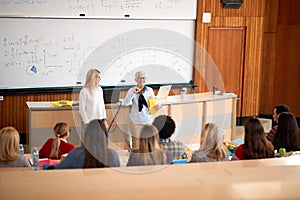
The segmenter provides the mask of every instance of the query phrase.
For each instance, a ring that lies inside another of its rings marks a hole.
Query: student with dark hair
[[[106,127],[103,121],[104,120],[96,119],[91,121],[87,126],[85,132],[85,136],[83,141],[83,145],[72,150],[64,160],[58,165],[54,168],[60,169],[77,168],[92,168],[115,167],[119,167],[120,165],[119,157],[116,151],[108,148],[108,139],[106,135]]]
[[[263,126],[262,125],[258,118],[254,117],[251,117],[246,120],[244,127],[245,131],[245,135],[244,144],[242,144],[236,149],[232,158],[232,160],[236,160],[255,159],[270,158],[274,157],[274,148],[271,142],[266,139]]]
[[[50,138],[44,143],[39,152],[39,157],[42,158],[61,159],[61,155],[68,153],[73,149],[76,147],[74,145],[67,142],[67,138],[68,138],[70,134],[70,130],[68,124],[64,122],[58,122],[60,123],[56,123],[53,129],[54,134],[56,138]]]
[[[267,139],[270,141],[272,141],[275,137],[278,126],[277,127],[278,119],[279,115],[283,112],[290,112],[290,110],[289,106],[288,106],[284,104],[279,104],[275,106],[273,110],[273,120],[276,125],[269,131],[271,132],[267,132],[266,135]]]
[[[184,159],[187,157],[185,146],[180,141],[172,140],[171,137],[175,131],[176,127],[175,121],[169,116],[165,115],[160,115],[155,118],[152,124],[158,129],[159,133],[159,143],[161,148],[167,150],[171,152],[173,156],[173,160]]]
[[[285,148],[287,152],[292,151],[299,151],[300,149],[300,134],[298,125],[295,117],[292,113],[282,112],[279,117],[278,120],[278,128],[275,137],[273,141],[274,149],[278,150],[277,151],[281,148]]]

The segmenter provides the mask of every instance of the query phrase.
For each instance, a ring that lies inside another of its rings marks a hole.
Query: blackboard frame
[[[55,93],[71,93],[75,92],[76,93],[80,91],[82,87],[83,86],[76,86],[72,87],[58,87],[38,88],[28,88],[8,89],[0,89],[0,95],[13,95],[32,94]],[[188,83],[176,83],[156,84],[145,84],[148,86],[154,89],[159,89],[160,86],[165,85],[172,85],[172,88],[176,88],[187,87],[193,89],[198,86],[192,80]],[[127,90],[135,85],[110,86],[103,86],[99,85],[101,86],[103,90],[112,90],[114,89]]]

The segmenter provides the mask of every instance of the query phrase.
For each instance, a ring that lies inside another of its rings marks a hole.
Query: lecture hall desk
[[[172,137],[186,144],[199,144],[201,131],[205,123],[210,122],[218,124],[223,129],[225,141],[231,141],[235,139],[236,121],[236,108],[237,96],[232,93],[227,93],[223,95],[214,95],[209,92],[204,93],[186,94],[182,99],[180,95],[169,96],[165,99],[158,100],[162,107],[160,110],[152,116],[154,118],[159,115],[164,114],[172,116],[176,123],[176,129],[174,134]],[[80,145],[79,135],[81,123],[78,107],[65,107],[59,108],[55,107],[49,102],[26,102],[29,110],[29,148],[42,146],[43,142],[48,138],[53,136],[53,127],[56,122],[61,121],[66,121],[70,126],[72,131],[68,141],[76,145]],[[129,131],[129,120],[130,107],[126,106],[121,106],[118,114],[110,130],[110,138],[111,142],[124,149],[126,148],[125,136]],[[106,104],[106,110],[109,123],[110,123],[116,114],[119,107],[118,104]]]
[[[57,170],[47,170],[33,171],[30,169],[11,169],[0,169],[0,200],[29,199],[42,199],[46,200],[61,199],[70,199],[74,200],[89,199],[139,199],[246,199],[300,199],[300,156],[295,156],[291,157],[243,161],[232,161],[213,163],[199,163],[175,165],[109,168],[95,169]]]

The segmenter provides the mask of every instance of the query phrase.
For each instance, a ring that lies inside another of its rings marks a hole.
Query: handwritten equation
[[[154,68],[148,65],[156,66],[157,71],[174,71],[182,73],[186,78],[191,80],[192,64],[188,63],[182,59],[177,59],[174,55],[181,54],[187,42],[176,38],[172,39],[172,34],[178,33],[181,37],[184,35],[188,38],[194,38],[193,33],[194,23],[189,21],[157,20],[150,22],[146,20],[137,20],[134,24],[132,21],[112,20],[65,19],[7,18],[0,18],[0,88],[11,87],[28,87],[73,86],[80,82],[80,86],[84,83],[86,71],[90,68],[97,68],[104,73],[110,73],[106,76],[112,79],[103,78],[103,84],[112,84],[124,79],[127,74],[119,72],[129,72],[139,65],[146,67],[145,71],[154,74]],[[150,47],[155,44],[155,49],[170,49],[170,54],[164,51],[150,50],[138,50]],[[188,57],[193,60],[193,43],[187,47]],[[158,76],[154,76],[153,81],[161,81]],[[166,32],[164,37],[160,38],[156,36],[162,36],[161,31]],[[126,83],[133,81],[131,77],[126,79]],[[158,55],[165,55],[164,59]],[[17,26],[19,31],[15,31]],[[115,77],[110,75],[115,73]],[[168,66],[166,69],[162,66]],[[13,79],[10,77],[18,77]],[[167,28],[171,30],[165,30]]]

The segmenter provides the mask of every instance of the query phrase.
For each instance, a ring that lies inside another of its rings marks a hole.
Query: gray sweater
[[[85,155],[85,151],[84,147],[80,147],[73,149],[64,160],[60,161],[62,162],[54,167],[57,169],[66,169],[79,168],[83,168],[84,166]],[[104,164],[109,166],[110,167],[119,167],[120,165],[119,157],[116,151],[111,149],[108,149],[108,158],[107,163],[104,163]]]
[[[28,160],[25,156],[21,155],[18,155],[16,159],[11,161],[1,162],[0,163],[0,168],[4,168],[17,167],[31,167],[31,166]]]

